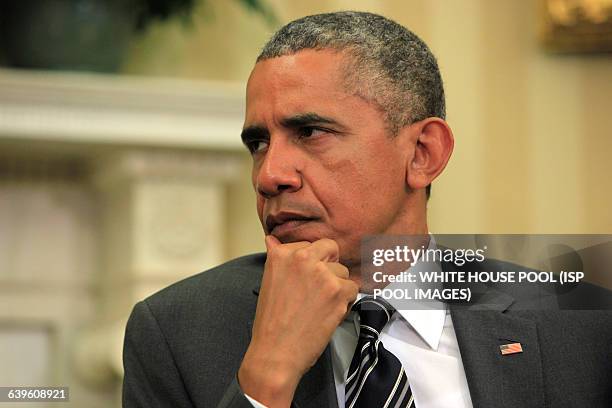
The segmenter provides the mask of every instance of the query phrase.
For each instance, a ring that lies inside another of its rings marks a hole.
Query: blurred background
[[[456,137],[456,149],[446,172],[434,183],[429,216],[432,233],[612,233],[611,197],[612,155],[612,0],[414,0],[380,1],[316,0],[302,3],[276,0],[4,0],[0,6],[0,385],[69,385],[72,407],[120,407],[121,351],[125,321],[134,303],[164,286],[233,257],[264,249],[249,179],[250,160],[238,140],[243,118],[245,82],[261,47],[275,29],[302,15],[346,9],[368,10],[394,19],[422,37],[437,56],[446,87],[448,120]]]

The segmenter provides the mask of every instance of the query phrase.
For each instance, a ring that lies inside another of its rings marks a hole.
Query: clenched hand
[[[359,286],[349,279],[349,270],[339,262],[339,249],[335,240],[323,239],[313,242],[280,243],[273,235],[266,236],[267,256],[253,329],[252,339],[238,373],[238,380],[243,391],[251,397],[271,408],[289,406],[298,383],[306,371],[313,366],[329,342],[333,333],[344,317],[357,296]]]

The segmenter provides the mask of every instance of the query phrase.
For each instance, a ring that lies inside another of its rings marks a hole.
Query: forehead
[[[291,86],[300,85],[313,85],[323,83],[327,85],[334,85],[344,77],[342,74],[348,59],[344,54],[338,51],[330,49],[317,50],[307,49],[296,53],[263,60],[257,63],[251,73],[248,83],[248,87],[255,87],[262,82],[271,80],[275,82],[279,85]]]
[[[255,114],[258,107],[265,105],[267,112],[272,107],[278,112],[289,114],[305,109],[311,110],[318,105],[326,105],[330,100],[346,102],[352,96],[346,88],[344,71],[347,59],[343,54],[333,50],[304,50],[295,54],[273,58],[261,61],[256,64],[252,72],[247,85],[247,121],[249,116]]]

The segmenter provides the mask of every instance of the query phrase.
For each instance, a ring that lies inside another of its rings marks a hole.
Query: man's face
[[[266,234],[272,234],[284,243],[302,241],[313,242],[322,238],[331,238],[339,244],[341,260],[347,266],[358,262],[360,240],[365,234],[402,233],[401,224],[407,213],[406,167],[409,157],[408,136],[389,137],[383,114],[377,106],[345,88],[341,69],[348,61],[342,54],[329,50],[305,50],[292,55],[265,60],[256,64],[251,74],[247,88],[246,115],[242,139],[253,154],[252,182],[257,194],[257,211]]]

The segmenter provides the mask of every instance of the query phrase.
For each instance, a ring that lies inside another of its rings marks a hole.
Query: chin
[[[298,242],[314,242],[325,237],[314,234],[298,233],[292,233],[288,233],[278,234],[272,233],[280,242],[284,244]]]
[[[276,237],[280,242],[284,244],[298,242],[314,242],[320,239],[329,237],[329,234],[325,234],[320,230],[319,226],[311,225],[302,225],[295,228],[274,230],[272,231],[272,235]]]

